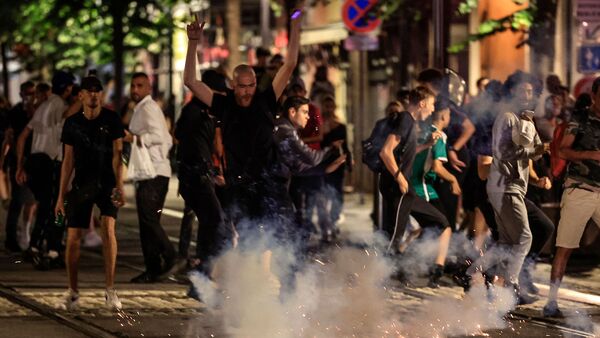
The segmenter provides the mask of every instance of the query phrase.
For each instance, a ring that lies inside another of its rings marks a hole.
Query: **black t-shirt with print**
[[[113,186],[116,182],[112,166],[113,146],[113,141],[124,136],[124,130],[119,117],[116,112],[103,108],[100,113],[95,119],[89,119],[81,112],[67,118],[64,124],[61,141],[65,144],[73,146],[73,156],[75,172],[74,185],[84,186],[94,183],[107,187]]]
[[[273,134],[274,126],[274,118],[277,112],[277,100],[272,85],[263,91],[256,92],[249,107],[242,107],[237,104],[233,90],[227,90],[226,95],[214,94],[213,97],[211,111],[221,123],[226,160],[226,173],[228,177],[247,179],[257,179],[271,170],[276,159],[277,148],[274,142]]]

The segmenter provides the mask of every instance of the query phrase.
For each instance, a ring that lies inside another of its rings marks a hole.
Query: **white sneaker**
[[[106,289],[105,296],[105,306],[110,309],[113,310],[119,310],[122,308],[122,304],[117,295],[116,290],[112,289]]]
[[[78,309],[79,305],[79,294],[71,289],[68,289],[64,294],[62,300],[62,302],[58,304],[58,308],[63,310],[72,311]]]
[[[87,248],[91,248],[98,247],[102,245],[102,238],[94,231],[89,231],[84,237],[83,242],[83,246]]]

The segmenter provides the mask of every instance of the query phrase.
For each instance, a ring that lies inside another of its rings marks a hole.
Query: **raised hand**
[[[198,18],[196,16],[196,21],[192,22],[192,23],[187,25],[186,29],[187,31],[187,35],[189,40],[201,40],[203,35],[203,30],[205,23],[205,22],[200,23],[198,22]]]

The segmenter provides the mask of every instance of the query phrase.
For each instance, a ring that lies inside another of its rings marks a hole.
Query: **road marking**
[[[594,305],[600,306],[600,296],[592,294],[580,292],[572,290],[561,288],[558,294],[559,299],[561,299]],[[550,288],[549,285],[544,284],[534,283],[540,291],[540,295],[548,296]]]
[[[183,212],[178,210],[166,208],[162,208],[162,214],[165,215],[176,218],[181,219],[183,218],[184,214]],[[179,238],[167,235],[170,241],[171,241],[178,244],[179,242]],[[136,210],[136,208],[132,206],[128,205],[125,206],[121,208],[128,209],[134,211]],[[128,230],[139,234],[139,230],[135,228],[129,228]],[[196,242],[192,240],[191,242],[190,240],[190,245],[194,247],[196,246]]]
[[[184,215],[184,213],[180,211],[172,209],[167,208],[163,208],[162,210],[162,214],[177,218],[182,219]]]
[[[514,319],[522,319],[533,325],[556,329],[575,337],[595,337],[595,334],[574,328],[568,327],[560,323],[556,323],[551,319],[530,315],[532,314],[527,314],[518,313],[518,309],[509,312]],[[425,289],[415,288],[398,287],[397,291],[422,299],[429,299],[433,294],[434,290],[426,288]],[[440,294],[436,292],[435,296],[440,296]]]

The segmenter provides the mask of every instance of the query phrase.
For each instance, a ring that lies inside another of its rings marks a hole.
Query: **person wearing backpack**
[[[415,196],[415,192],[410,186],[408,180],[411,176],[413,164],[417,150],[417,121],[423,121],[431,115],[434,109],[435,93],[424,87],[417,87],[409,93],[409,104],[406,111],[391,116],[387,119],[380,121],[374,130],[371,140],[386,138],[378,153],[382,166],[377,171],[381,173],[379,188],[383,198],[382,213],[382,231],[389,241],[387,252],[392,254],[397,252],[399,243],[404,231]],[[377,149],[379,142],[372,142],[371,152]],[[363,162],[366,162],[367,154],[363,154]],[[369,140],[363,142],[363,149]],[[373,164],[366,163],[371,168]]]

